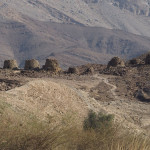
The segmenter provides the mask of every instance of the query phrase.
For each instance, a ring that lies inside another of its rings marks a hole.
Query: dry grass
[[[112,126],[103,126],[97,130],[91,129],[85,130],[78,125],[78,123],[74,122],[69,115],[58,124],[50,123],[51,121],[46,122],[37,120],[37,118],[30,114],[20,114],[10,109],[12,107],[3,102],[0,102],[0,150],[150,150],[150,139],[145,137],[144,135],[138,135],[130,133],[125,131],[120,127],[118,125],[112,124]]]
[[[80,138],[78,139],[77,144],[78,150],[149,150],[150,148],[150,140],[141,135],[135,135],[124,133],[123,132],[120,136],[119,133],[115,133],[114,131],[110,131],[110,133],[104,131],[103,133],[101,132],[90,131],[89,133],[89,131],[87,132],[82,133]]]

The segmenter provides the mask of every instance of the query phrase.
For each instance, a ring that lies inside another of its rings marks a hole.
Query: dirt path
[[[145,133],[150,134],[148,132],[150,128],[150,117],[149,119],[150,113],[150,104],[148,104],[136,101],[132,101],[121,97],[117,95],[116,91],[117,89],[117,87],[109,82],[108,77],[109,76],[101,75],[94,75],[95,80],[99,79],[97,83],[100,84],[102,81],[110,87],[110,93],[113,97],[113,101],[108,102],[104,102],[98,101],[95,99],[89,96],[90,94],[89,92],[84,90],[78,89],[74,89],[78,94],[85,102],[88,106],[88,108],[93,110],[96,112],[100,112],[98,111],[104,112],[110,114],[114,114],[117,122],[122,122],[124,125],[125,126],[132,130],[134,129],[135,130],[138,132],[144,131]],[[97,86],[95,85],[93,84],[93,86]]]
[[[90,97],[88,92],[78,89],[74,89],[75,92],[76,90],[76,92],[80,98],[82,98],[88,107],[89,110],[92,110],[96,112],[101,112],[99,111],[103,112],[106,112],[105,108],[103,108],[103,107],[98,101],[93,98]]]
[[[111,87],[110,91],[112,95],[113,95],[116,100],[121,100],[122,98],[117,95],[116,92],[117,87],[114,85],[110,83],[109,82],[107,77],[101,76],[100,76],[96,74],[95,76],[94,74],[94,77],[99,79],[101,81],[99,82],[104,82],[106,84]]]

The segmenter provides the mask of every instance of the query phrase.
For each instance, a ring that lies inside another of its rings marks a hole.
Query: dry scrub
[[[0,149],[3,150],[150,150],[150,140],[142,135],[135,135],[122,130],[122,129],[113,123],[111,126],[105,126],[104,127],[102,123],[100,128],[90,128],[87,130],[85,130],[80,127],[71,119],[66,118],[62,120],[58,125],[52,123],[38,120],[37,118],[30,114],[19,114],[14,111],[10,109],[12,105],[8,105],[0,100],[0,115],[1,113],[0,122]]]

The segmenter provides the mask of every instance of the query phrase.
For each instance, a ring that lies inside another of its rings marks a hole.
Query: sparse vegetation
[[[147,138],[141,135],[130,134],[124,131],[113,123],[113,116],[109,115],[101,114],[102,113],[97,114],[91,111],[90,111],[88,116],[85,120],[82,128],[73,123],[66,121],[64,121],[59,124],[55,125],[52,123],[48,123],[44,121],[40,121],[34,117],[23,117],[16,114],[13,111],[9,114],[1,114],[0,123],[0,149],[3,150],[150,150],[150,139]],[[9,108],[8,107],[3,107],[3,111],[7,111],[5,110]]]
[[[100,113],[97,114],[91,110],[89,113],[87,118],[85,119],[84,124],[84,129],[87,130],[91,129],[98,130],[102,130],[104,127],[105,129],[108,128],[112,127],[112,122],[114,117],[112,116],[114,115],[107,115]]]

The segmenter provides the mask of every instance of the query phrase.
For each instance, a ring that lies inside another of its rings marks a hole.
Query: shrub
[[[101,113],[96,114],[95,112],[91,111],[90,111],[87,118],[85,119],[84,124],[83,126],[85,130],[91,129],[98,130],[96,129],[101,129],[105,127],[106,128],[108,128],[112,126],[112,121],[113,123],[114,116],[109,114],[108,115]]]

